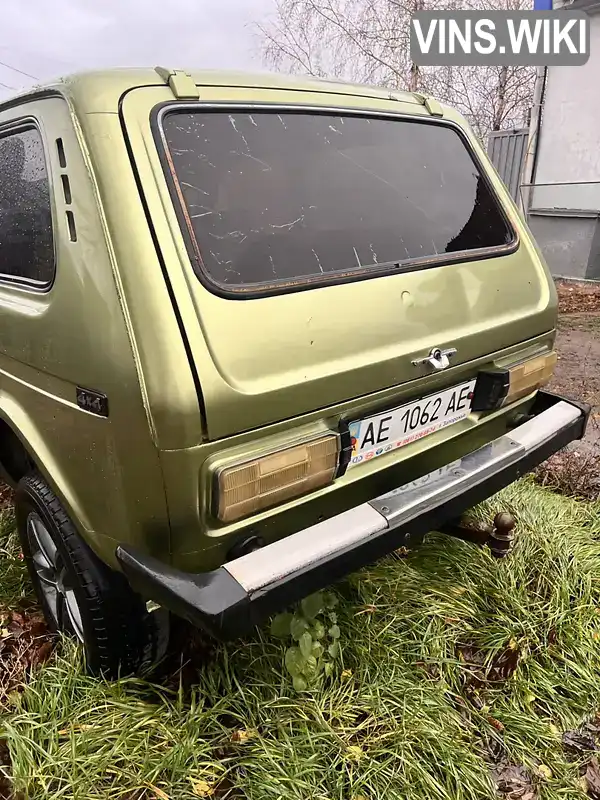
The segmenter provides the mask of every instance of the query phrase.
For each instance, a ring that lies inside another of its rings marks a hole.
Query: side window
[[[54,278],[55,267],[49,182],[41,136],[34,126],[26,126],[0,136],[0,279],[5,278],[30,282],[42,286],[50,284]]]

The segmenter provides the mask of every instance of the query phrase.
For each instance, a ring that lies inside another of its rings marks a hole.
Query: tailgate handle
[[[433,348],[425,358],[413,360],[412,365],[417,366],[427,364],[437,371],[444,370],[450,366],[450,358],[457,353],[456,348],[449,348],[443,350],[439,348]]]

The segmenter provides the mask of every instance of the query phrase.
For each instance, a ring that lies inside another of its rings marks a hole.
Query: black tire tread
[[[23,478],[18,485],[15,500],[18,527],[25,552],[26,546],[24,527],[28,508],[33,507],[45,512],[61,543],[78,582],[80,590],[78,600],[84,623],[84,647],[89,672],[109,678],[145,671],[162,656],[166,647],[165,625],[156,612],[149,614],[141,597],[134,592],[123,575],[111,569],[99,559],[78,533],[59,500],[43,478],[36,471]]]

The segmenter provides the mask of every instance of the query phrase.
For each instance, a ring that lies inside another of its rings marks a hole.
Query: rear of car
[[[538,391],[553,374],[556,307],[554,284],[525,225],[480,146],[458,114],[421,96],[326,83],[165,73],[168,84],[133,87],[120,99],[120,123],[181,338],[194,391],[177,409],[162,407],[153,419],[170,515],[170,565],[153,558],[152,547],[122,543],[116,557],[132,585],[147,597],[221,636],[238,635],[269,613],[404,544],[411,543],[517,477],[583,432],[588,410]],[[144,361],[148,388],[160,384],[161,357]]]

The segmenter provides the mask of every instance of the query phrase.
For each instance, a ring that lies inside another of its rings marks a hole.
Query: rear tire
[[[161,608],[149,613],[142,598],[133,591],[122,574],[111,569],[98,558],[78,534],[57,497],[39,474],[34,471],[20,480],[15,495],[16,519],[24,556],[32,582],[50,628],[78,639],[83,645],[88,671],[111,679],[122,675],[145,672],[164,655],[168,642],[168,613]]]

